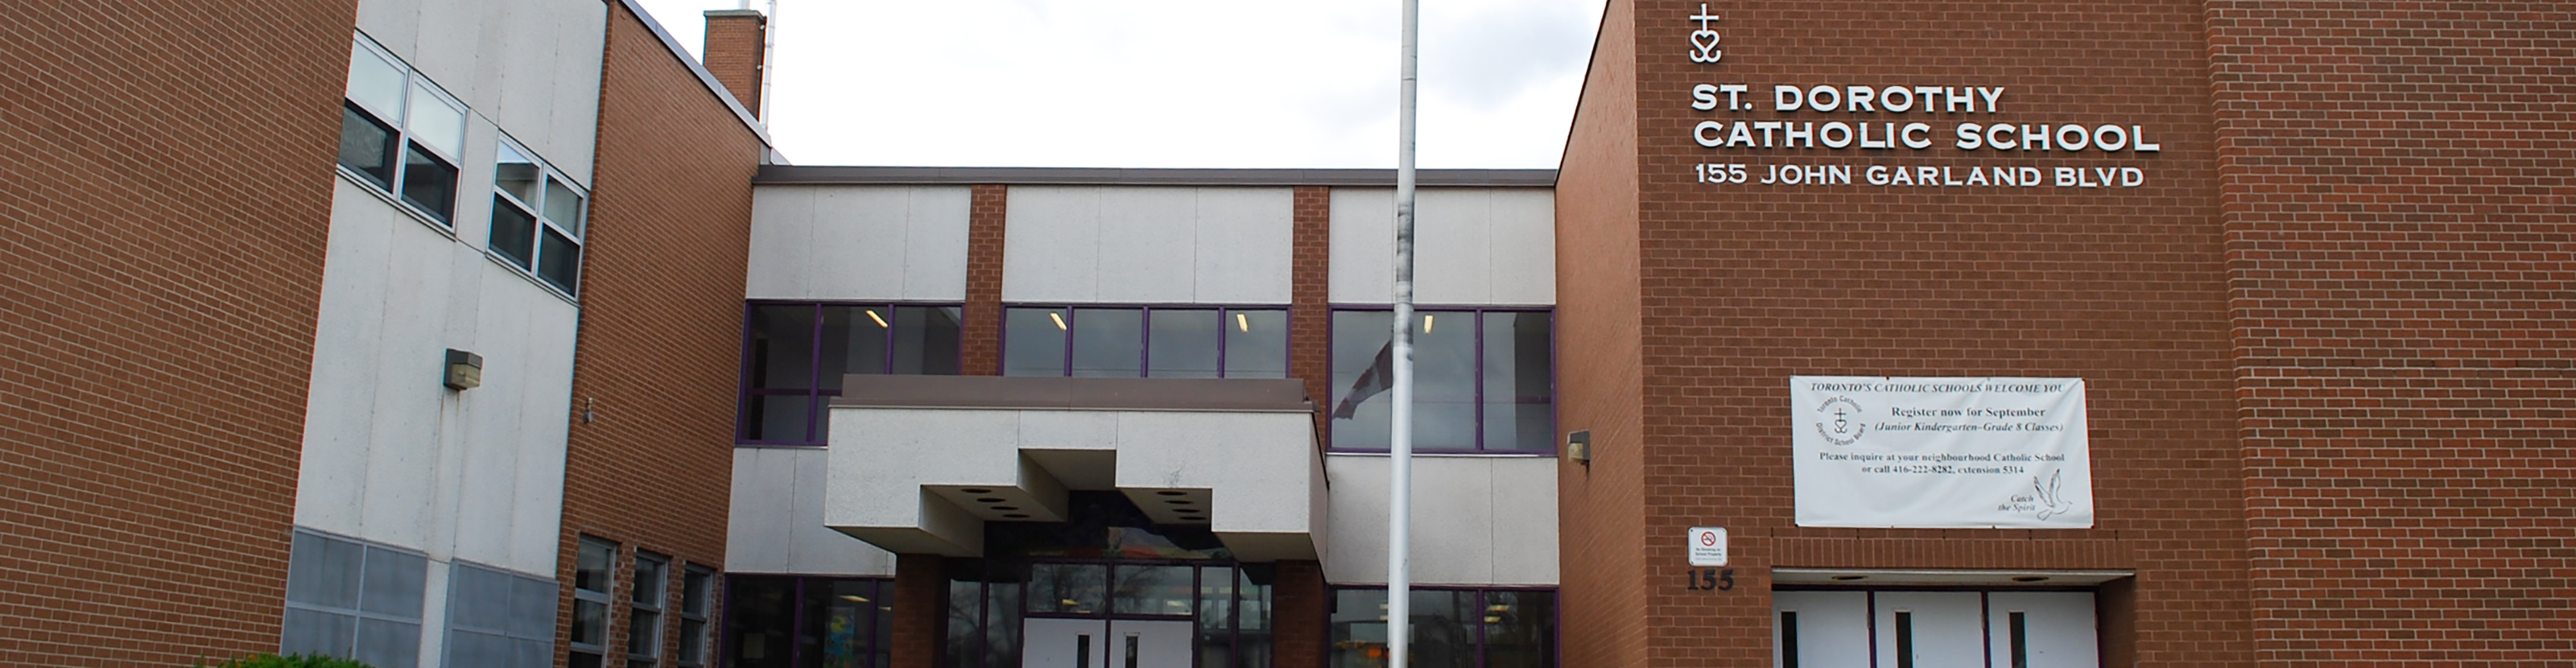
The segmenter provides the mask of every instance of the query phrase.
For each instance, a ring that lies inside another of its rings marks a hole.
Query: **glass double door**
[[[1191,668],[1195,625],[1185,620],[1033,618],[1024,621],[1023,668]]]

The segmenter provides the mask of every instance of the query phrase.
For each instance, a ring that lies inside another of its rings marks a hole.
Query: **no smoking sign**
[[[1689,565],[1695,567],[1720,567],[1728,565],[1726,528],[1718,527],[1694,527],[1689,529],[1688,538],[1688,553]]]

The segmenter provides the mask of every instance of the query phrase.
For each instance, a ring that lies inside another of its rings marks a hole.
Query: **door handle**
[[[1076,668],[1091,668],[1090,655],[1091,642],[1092,638],[1090,634],[1080,634],[1077,638],[1077,660],[1075,664]]]
[[[1128,632],[1125,637],[1125,668],[1138,668],[1139,662],[1138,650],[1139,646],[1139,632]]]

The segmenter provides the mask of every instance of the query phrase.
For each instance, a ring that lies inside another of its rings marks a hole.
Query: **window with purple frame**
[[[840,394],[845,374],[957,375],[960,367],[960,306],[951,304],[868,304],[758,301],[747,304],[738,441],[745,444],[822,445],[828,441],[828,398]]]
[[[735,668],[889,668],[896,592],[891,579],[871,578],[732,575],[727,577],[729,589],[721,665]]]
[[[1552,333],[1552,313],[1542,310],[1429,308],[1414,312],[1414,446],[1418,451],[1553,454],[1555,441]],[[1333,312],[1331,437],[1334,450],[1383,451],[1389,448],[1391,414],[1393,311],[1378,309],[1338,309]]]
[[[1558,620],[1553,589],[1465,589],[1413,588],[1408,595],[1411,612],[1409,657],[1416,668],[1549,668],[1557,665]],[[1336,588],[1329,616],[1331,639],[1328,664],[1331,668],[1374,668],[1385,665],[1389,630],[1386,589],[1382,587]]]
[[[1059,307],[1023,305],[1006,308],[1004,328],[1004,376],[1030,376],[1197,378],[1287,378],[1287,314],[1284,309],[1203,306],[1123,307]]]

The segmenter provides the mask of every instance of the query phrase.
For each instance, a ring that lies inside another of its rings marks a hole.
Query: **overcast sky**
[[[810,165],[1321,168],[1394,166],[1401,6],[1397,0],[1305,0],[1286,2],[1215,0],[778,0],[771,107],[771,135],[791,162]],[[1423,0],[1419,164],[1427,168],[1556,168],[1604,2],[1600,0]],[[736,0],[641,0],[650,13],[692,51],[701,48],[704,9],[736,9]]]

